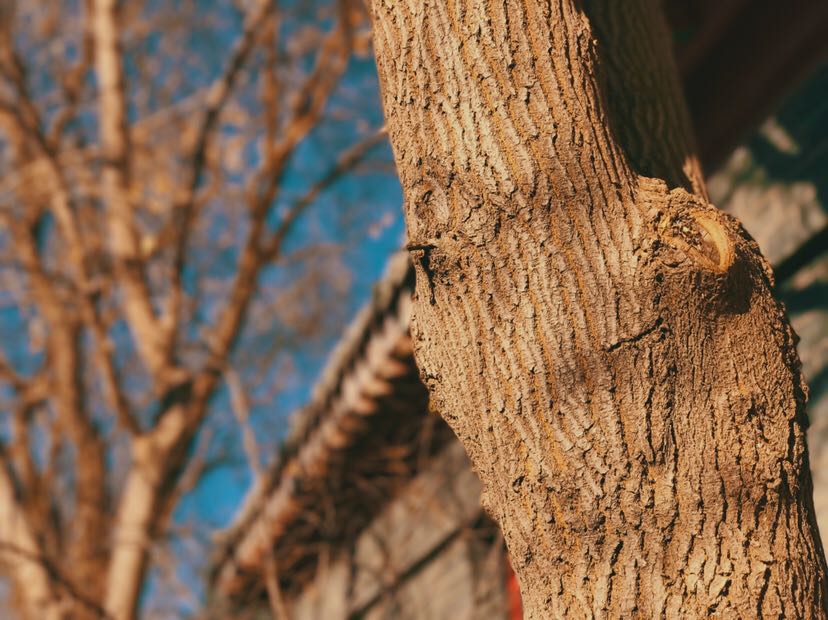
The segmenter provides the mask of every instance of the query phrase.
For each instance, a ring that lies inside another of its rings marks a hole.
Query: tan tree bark
[[[806,394],[791,328],[772,292],[772,274],[756,245],[736,222],[708,204],[671,55],[669,36],[654,0],[576,2],[572,0],[373,0],[374,37],[388,127],[405,196],[405,214],[417,278],[413,328],[417,359],[436,408],[459,435],[484,485],[484,503],[503,528],[529,618],[637,617],[825,617],[825,561],[813,513],[805,438]]]

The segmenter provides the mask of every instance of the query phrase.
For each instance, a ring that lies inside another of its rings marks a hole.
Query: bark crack
[[[641,331],[631,336],[620,339],[605,346],[604,349],[607,352],[612,352],[622,347],[629,345],[633,345],[645,339],[652,334],[660,330],[664,323],[663,317],[658,317],[653,323]]]

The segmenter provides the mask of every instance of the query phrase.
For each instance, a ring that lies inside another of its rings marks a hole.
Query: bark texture
[[[656,617],[825,618],[825,563],[811,503],[811,483],[805,442],[806,394],[791,328],[772,292],[772,274],[756,245],[735,221],[708,204],[672,59],[668,34],[653,0],[584,3],[571,0],[373,0],[375,45],[388,127],[405,196],[406,223],[417,275],[413,330],[416,356],[435,405],[461,439],[484,485],[484,503],[503,528],[529,618]]]

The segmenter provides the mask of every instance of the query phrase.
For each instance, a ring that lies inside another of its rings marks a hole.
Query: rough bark
[[[413,330],[417,360],[435,405],[461,439],[484,485],[484,503],[502,527],[520,584],[527,617],[825,617],[825,559],[813,513],[805,436],[806,394],[791,328],[772,292],[772,275],[759,250],[739,224],[707,203],[665,28],[654,1],[580,3],[569,0],[373,0],[375,45],[388,127],[405,196],[406,221],[417,277]]]

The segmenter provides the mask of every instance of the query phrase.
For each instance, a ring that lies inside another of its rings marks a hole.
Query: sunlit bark
[[[482,481],[485,505],[502,526],[529,618],[646,617],[825,617],[825,561],[814,518],[804,430],[806,394],[791,328],[772,292],[771,269],[740,225],[708,204],[670,51],[669,37],[655,1],[427,0],[417,3],[373,0],[374,36],[388,127],[405,195],[406,222],[418,279],[413,324],[416,358],[435,405],[464,445]]]

